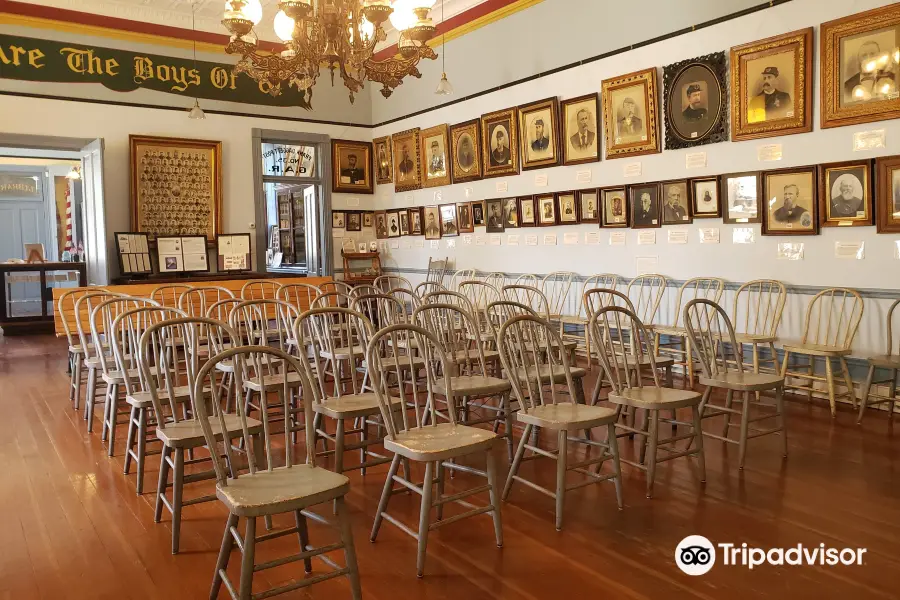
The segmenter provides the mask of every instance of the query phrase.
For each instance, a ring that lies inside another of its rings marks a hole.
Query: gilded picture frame
[[[331,139],[332,157],[333,191],[339,193],[374,194],[373,171],[373,143],[348,140]]]
[[[657,69],[653,67],[602,81],[603,115],[606,131],[606,158],[611,159],[658,153],[662,151],[659,132]]]
[[[595,92],[590,94],[560,101],[560,124],[562,132],[560,137],[561,159],[561,165],[573,165],[601,161],[600,138],[600,110],[599,95]]]
[[[396,192],[403,192],[421,189],[422,183],[420,165],[420,147],[419,128],[413,128],[392,135],[393,172]]]
[[[222,231],[222,141],[137,135],[130,135],[131,214],[132,232],[146,233],[152,244],[157,236],[188,235],[204,235],[211,246]]]
[[[482,160],[480,126],[479,118],[450,126],[451,150],[451,176],[453,183],[462,183],[482,179]]]
[[[874,225],[872,160],[857,160],[818,165],[818,183],[819,219],[821,227],[868,226]]]
[[[518,106],[521,161],[523,171],[546,167],[555,166],[560,163],[560,145],[559,106],[557,97],[553,97]]]
[[[728,113],[728,86],[726,68],[726,56],[724,52],[717,52],[667,65],[663,69],[663,89],[665,132],[665,149],[678,149],[728,141],[728,129],[726,125]]]
[[[896,60],[900,44],[900,4],[895,3],[820,24],[820,80],[821,128],[829,128],[892,119],[900,117],[900,94],[897,89],[900,82],[900,61]]]
[[[692,204],[692,185],[688,179],[678,179],[660,182],[660,214],[663,225],[684,225],[693,223],[691,210]]]
[[[375,180],[378,185],[393,183],[392,139],[390,135],[373,139],[375,166]]]
[[[737,141],[808,132],[812,130],[812,93],[813,27],[730,48],[731,92],[732,96],[731,111],[732,141]]]
[[[482,161],[483,177],[487,178],[508,175],[515,175],[519,173],[519,136],[517,107],[506,109],[482,115],[480,119],[481,125]]]
[[[442,124],[426,129],[419,132],[421,157],[421,180],[424,188],[436,187],[449,185],[451,181],[451,155],[448,125]]]
[[[876,190],[875,201],[876,233],[900,233],[900,155],[878,157],[875,162],[875,172]]]
[[[627,192],[625,186],[613,186],[600,189],[601,215],[600,228],[627,228],[630,224],[630,212],[628,207]]]
[[[719,187],[721,181],[715,176],[694,178],[690,180],[691,188],[691,211],[693,219],[714,218],[722,217],[722,195]]]

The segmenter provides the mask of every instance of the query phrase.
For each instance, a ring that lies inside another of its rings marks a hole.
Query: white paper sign
[[[716,244],[720,243],[720,232],[719,228],[702,228],[699,230],[700,242],[702,244]]]
[[[543,245],[557,245],[557,238],[556,234],[543,234]]]
[[[465,198],[469,198],[473,196],[474,195],[474,191],[472,187],[466,187],[465,190]]]
[[[414,198],[413,194],[406,194],[404,198],[406,203],[408,204],[412,204],[414,200]]]
[[[354,198],[349,198],[347,201],[347,205],[350,206],[359,206],[360,204],[360,199],[357,197],[352,197]]]
[[[439,249],[440,245],[440,240],[430,240],[430,245],[431,249]]]
[[[623,177],[637,177],[641,175],[642,169],[642,162],[635,162],[633,163],[629,163],[624,165],[623,170]]]
[[[442,191],[435,191],[433,196],[434,200],[436,203],[440,203],[442,200]]]
[[[615,231],[610,233],[609,245],[614,246],[622,246],[626,245],[626,233],[623,231]]]
[[[667,229],[667,240],[669,244],[688,244],[688,231],[685,229]],[[641,243],[639,238],[639,244]]]
[[[405,249],[410,249],[412,248],[412,244],[411,240],[405,239],[403,240],[402,241],[402,248]]]
[[[835,258],[844,259],[854,259],[861,260],[865,258],[865,249],[864,242],[845,242],[837,241],[835,244],[834,254]]]
[[[600,241],[600,232],[586,232],[585,235],[585,245],[599,245]]]
[[[686,169],[706,168],[707,164],[707,156],[706,152],[686,153],[685,160],[685,165]]]
[[[449,250],[456,247],[456,240],[454,239],[447,239],[446,242],[446,246]]]
[[[496,191],[499,193],[506,193],[508,190],[508,183],[505,181],[500,181],[496,182]]]
[[[733,244],[750,244],[755,243],[755,233],[753,228],[747,227],[743,228],[739,227],[733,229],[733,234],[732,238]]]
[[[414,241],[414,246],[417,248],[424,248],[424,240],[422,239],[417,239],[415,240]]]
[[[498,234],[491,234],[490,237],[489,242],[491,246],[500,246],[501,244],[501,236]]]
[[[463,241],[465,245],[472,245],[473,239],[473,235],[471,234],[466,234],[461,237],[463,237]]]
[[[476,235],[475,240],[475,245],[478,246],[485,246],[486,244],[486,237],[482,235]]]
[[[782,159],[782,144],[766,144],[757,146],[758,162],[778,161]]]
[[[804,251],[804,243],[779,243],[777,247],[777,258],[780,260],[802,260]]]
[[[652,245],[656,244],[656,232],[652,230],[647,231],[638,231],[638,245]]]
[[[520,235],[518,234],[511,234],[507,236],[507,245],[510,246],[518,246],[519,244]]]
[[[884,129],[880,129],[853,133],[853,151],[861,151],[881,148],[885,148],[885,138],[886,134]]]
[[[390,242],[390,248],[393,249],[399,249],[400,245],[400,242],[397,240],[395,240]]]
[[[592,180],[592,170],[581,170],[576,173],[576,183],[590,183]]]
[[[546,187],[548,184],[548,174],[536,174],[534,180],[534,185],[537,187]]]
[[[530,234],[525,236],[525,245],[530,246],[537,246],[538,244],[538,235],[534,234]]]
[[[579,242],[580,236],[578,232],[568,232],[564,234],[563,241],[564,245],[577,245]]]
[[[650,274],[654,274],[658,272],[658,256],[644,256],[642,257],[636,257],[636,271],[638,275]]]

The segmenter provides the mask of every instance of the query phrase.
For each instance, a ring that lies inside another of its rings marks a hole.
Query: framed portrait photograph
[[[420,146],[422,154],[422,181],[425,188],[450,185],[450,158],[448,125],[442,124],[420,131]]]
[[[763,202],[763,212],[762,235],[818,235],[817,198],[817,167],[801,167],[762,172]]]
[[[557,215],[559,224],[574,224],[578,223],[578,211],[576,203],[576,192],[571,191],[557,193]]]
[[[535,196],[535,200],[538,210],[538,221],[540,226],[551,226],[556,225],[558,221],[557,216],[555,194],[545,194]]]
[[[482,171],[480,124],[479,119],[469,121],[450,126],[451,154],[451,174],[453,183],[461,183],[481,179]]]
[[[813,27],[734,47],[730,51],[731,85],[732,102],[731,106],[732,140],[736,141],[808,132],[812,130],[812,85]]]
[[[599,97],[597,93],[586,95],[562,101],[560,105],[562,160],[562,165],[571,165],[600,161],[599,136],[600,127],[599,122]]]
[[[441,230],[440,226],[441,222],[441,214],[438,206],[425,206],[423,209],[423,218],[425,239],[429,240],[440,239],[441,235]]]
[[[472,216],[472,207],[470,202],[465,202],[463,203],[457,203],[457,209],[458,229],[460,233],[474,233],[474,222]]]
[[[449,237],[459,235],[457,217],[456,204],[445,204],[439,206],[440,215],[441,231],[442,237]]]
[[[422,185],[420,166],[419,128],[415,128],[392,135],[392,150],[394,166],[395,192],[401,192],[420,189]]]
[[[371,212],[364,212],[362,219],[363,223],[363,227],[370,228],[374,226],[374,214]]]
[[[631,216],[631,227],[636,229],[643,228],[661,228],[661,221],[659,195],[659,184],[655,183],[628,186],[628,193]]]
[[[514,197],[512,198],[506,198],[502,200],[503,206],[504,229],[519,228],[519,220],[518,199]]]
[[[388,239],[387,216],[386,211],[375,211],[374,215],[375,223],[375,231],[377,239]]]
[[[518,198],[519,210],[519,227],[533,227],[537,225],[536,218],[537,211],[536,210],[535,200],[533,196],[527,196]]]
[[[332,229],[345,229],[345,215],[344,211],[332,211]]]
[[[400,237],[401,233],[400,218],[400,211],[396,210],[391,210],[386,212],[387,218],[387,232],[389,238]]]
[[[505,229],[504,225],[505,221],[503,215],[504,201],[501,199],[490,199],[485,201],[486,223],[486,231],[489,233],[502,233]]]
[[[362,216],[360,212],[355,211],[351,212],[346,212],[346,230],[349,231],[358,232],[362,230]]]
[[[410,226],[409,213],[406,209],[402,209],[399,211],[400,225],[400,236],[406,236],[410,235]]]
[[[819,34],[820,38],[821,126],[825,128],[891,119],[900,117],[900,95],[897,90],[900,79],[900,4],[893,4],[820,24]]]
[[[759,207],[762,196],[760,173],[756,172],[729,173],[720,176],[719,194],[723,205],[721,215],[725,223],[733,224],[752,223],[762,223],[762,215]]]
[[[606,130],[606,155],[607,159],[658,153],[662,150],[659,135],[657,69],[654,67],[602,81],[603,114]]]
[[[485,224],[484,201],[475,201],[471,203],[472,208],[473,224],[476,226],[484,226]]]
[[[517,111],[516,107],[482,115],[481,120],[483,171],[483,177],[491,177],[519,174],[518,138],[519,136]]]
[[[587,190],[580,190],[576,192],[576,204],[578,208],[578,214],[579,222],[588,223],[599,223],[599,197],[597,189],[589,189]]]
[[[726,74],[726,57],[724,52],[718,52],[678,62],[664,67],[663,72],[665,133],[665,149],[685,148],[706,144],[728,141],[728,132],[726,126],[728,107],[728,98]]]
[[[662,225],[688,224],[692,222],[690,211],[691,197],[691,188],[687,179],[681,179],[661,182],[662,206]]]
[[[818,193],[820,225],[825,227],[844,226],[870,226],[874,224],[874,216],[872,206],[873,190],[872,165],[870,160],[859,160],[827,164],[820,164],[818,176],[819,189]]]
[[[875,179],[877,186],[875,199],[876,231],[880,233],[900,233],[900,156],[878,157],[875,162]]]
[[[628,227],[629,223],[629,219],[626,191],[625,187],[615,187],[605,188],[600,190],[602,206],[601,215],[601,227],[618,228]]]
[[[410,235],[423,235],[422,222],[422,211],[421,207],[416,207],[407,209],[410,231]]]
[[[373,140],[374,151],[375,155],[375,179],[377,184],[388,184],[393,182],[393,168],[392,153],[391,136],[384,136]]]
[[[373,156],[372,143],[337,139],[331,139],[332,149],[333,191],[341,193],[351,193],[372,194],[374,189],[372,173]]]
[[[560,160],[559,147],[558,99],[553,97],[518,107],[519,127],[521,142],[522,169],[527,170],[558,165]]]
[[[691,213],[693,219],[722,217],[718,178],[712,177],[695,178],[691,180]]]

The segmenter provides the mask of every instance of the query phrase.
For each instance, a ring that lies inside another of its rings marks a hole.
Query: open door
[[[107,236],[104,194],[103,155],[104,142],[102,138],[93,141],[82,149],[82,177],[85,257],[88,285],[106,285],[110,282],[107,257]]]

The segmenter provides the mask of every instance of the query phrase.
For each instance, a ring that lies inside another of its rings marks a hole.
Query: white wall
[[[558,246],[509,247],[504,233],[501,247],[465,245],[462,238],[455,238],[457,246],[451,250],[443,239],[438,250],[415,248],[388,248],[384,263],[403,269],[425,269],[430,256],[455,258],[457,266],[489,271],[546,273],[566,269],[586,275],[611,271],[629,279],[636,274],[636,257],[658,257],[658,271],[679,281],[697,276],[718,276],[737,283],[759,278],[779,279],[793,286],[842,286],[896,290],[900,297],[900,282],[896,275],[895,243],[900,235],[876,235],[875,228],[825,228],[820,236],[761,237],[759,225],[752,225],[757,239],[752,245],[732,244],[732,226],[713,219],[702,219],[687,227],[690,241],[685,245],[668,245],[666,238],[668,227],[657,230],[656,245],[637,246],[637,230],[627,230],[627,246],[609,247],[609,230],[601,230],[600,246],[584,246],[584,233],[597,230],[597,224],[516,230],[519,235],[556,233]],[[592,172],[592,185],[601,186],[721,174],[729,172],[806,165],[900,153],[900,124],[897,120],[826,130],[819,130],[818,38],[815,39],[814,132],[759,141],[731,142],[628,159],[605,160],[589,165],[544,169],[515,176],[399,194],[389,185],[376,188],[376,203],[379,209],[434,204],[437,192],[445,203],[588,187],[575,181],[576,172],[588,169]],[[886,4],[886,0],[794,0],[789,3],[533,81],[375,129],[375,137],[411,128],[462,122],[488,112],[554,95],[563,99],[598,91],[604,79],[655,65],[659,66],[810,26],[826,21]],[[875,301],[867,300],[867,314],[855,346],[859,351],[881,350],[884,310]],[[886,129],[887,147],[874,152],[851,152],[853,132],[871,129]],[[800,337],[803,313],[809,295],[791,296],[782,330],[786,337]],[[864,261],[834,259],[835,241],[865,241]],[[776,259],[778,242],[804,242],[806,258],[795,262]],[[774,142],[783,144],[783,159],[775,164],[757,161],[757,146]],[[685,154],[697,150],[708,152],[707,168],[685,170]],[[722,238],[719,245],[699,245],[699,228],[718,227]],[[622,177],[625,163],[642,162],[642,176],[630,179]],[[579,232],[581,240],[578,246],[562,246],[563,233]],[[535,173],[549,176],[548,188],[534,187]],[[497,193],[497,182],[508,183],[508,193]],[[471,188],[471,198],[466,197],[466,188]],[[548,1],[538,6],[560,4]],[[475,236],[486,234],[480,227]],[[457,79],[468,78],[470,70]],[[484,29],[488,34],[496,24]]]

